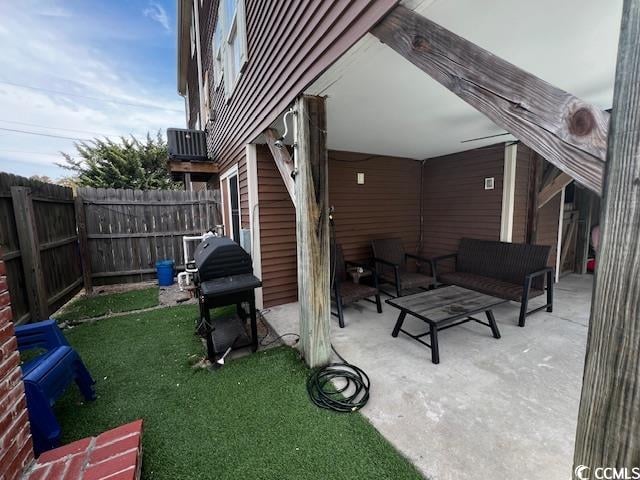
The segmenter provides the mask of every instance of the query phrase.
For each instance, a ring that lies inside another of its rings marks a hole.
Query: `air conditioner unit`
[[[167,131],[168,153],[171,160],[183,160],[204,161],[208,160],[206,141],[206,132],[199,130],[169,128]]]

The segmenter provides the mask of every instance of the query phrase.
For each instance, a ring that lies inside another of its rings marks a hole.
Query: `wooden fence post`
[[[14,214],[21,253],[31,320],[36,321],[47,319],[49,314],[48,309],[47,293],[41,259],[40,248],[32,198],[31,189],[27,187],[11,187],[11,192]]]
[[[300,312],[300,347],[306,362],[311,368],[328,364],[331,352],[330,335],[330,275],[328,181],[328,158],[326,144],[326,122],[325,99],[321,97],[303,96],[296,101],[297,148],[296,153],[298,170],[295,179],[295,194],[297,229],[298,289],[298,297]]]
[[[83,279],[85,293],[89,295],[93,293],[92,283],[91,266],[91,262],[88,242],[86,222],[86,213],[82,196],[78,192],[74,200],[75,204],[76,223],[77,227],[79,249],[80,253]]]
[[[585,478],[584,472],[592,479],[594,470],[601,467],[626,468],[629,476],[631,469],[640,465],[640,241],[640,116],[640,0],[624,0],[618,53],[612,113],[609,135],[601,221],[601,239],[592,304],[574,458],[574,478]]]

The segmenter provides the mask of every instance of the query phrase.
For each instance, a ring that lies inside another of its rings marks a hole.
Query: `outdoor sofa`
[[[433,258],[434,275],[438,284],[456,285],[486,294],[521,303],[518,326],[525,327],[525,317],[543,309],[551,313],[553,306],[553,291],[554,269],[547,266],[550,252],[550,246],[522,244],[464,238],[460,241],[458,252]],[[529,298],[543,295],[546,288],[546,304],[527,312]],[[445,271],[441,263],[447,259],[455,259],[454,271]]]

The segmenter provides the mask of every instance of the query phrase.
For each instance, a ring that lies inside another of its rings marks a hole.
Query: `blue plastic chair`
[[[53,411],[53,406],[66,390],[71,383],[75,381],[86,400],[95,400],[94,386],[95,382],[76,351],[71,347],[54,320],[49,320],[15,327],[19,351],[23,352],[32,349],[42,349],[44,353],[23,364],[22,371],[30,423],[36,454],[59,446],[61,429]]]

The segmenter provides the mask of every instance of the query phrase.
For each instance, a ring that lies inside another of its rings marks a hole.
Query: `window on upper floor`
[[[217,89],[224,78],[225,94],[227,98],[231,96],[248,58],[246,32],[246,13],[244,0],[221,0],[219,4],[217,20],[213,41],[214,79],[214,84]]]

